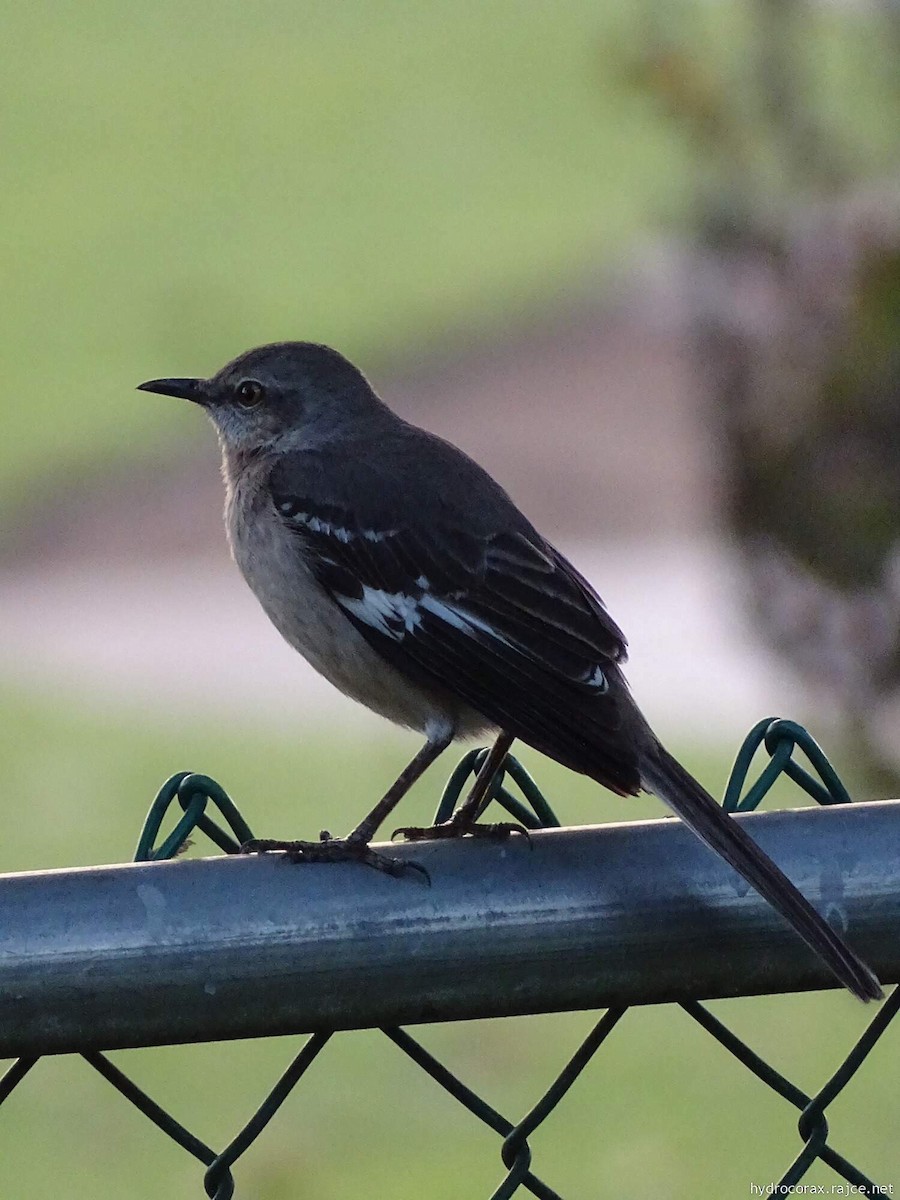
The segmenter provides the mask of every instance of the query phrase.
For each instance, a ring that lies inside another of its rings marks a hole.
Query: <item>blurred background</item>
[[[630,680],[655,728],[716,793],[746,728],[768,714],[804,719],[862,799],[897,794],[900,720],[900,74],[900,7],[892,0],[567,1],[218,3],[214,10],[161,0],[147,8],[98,1],[8,8],[2,53],[4,435],[0,441],[0,722],[8,809],[0,862],[3,871],[128,860],[154,790],[175,769],[205,770],[229,789],[258,835],[292,837],[350,826],[410,754],[411,741],[330,691],[275,635],[226,556],[215,440],[198,411],[133,389],[150,376],[208,374],[250,345],[289,337],[329,342],[354,359],[398,412],[454,440],[496,474],[535,523],[593,580],[632,643]],[[797,1151],[793,1113],[673,1009],[633,1011],[533,1145],[541,1175],[568,1197],[731,1195],[777,1179]],[[237,1170],[239,1194],[263,1199],[488,1195],[500,1176],[496,1142],[375,1033],[340,1036]],[[0,1148],[22,1198],[48,1194],[65,1171],[68,1196],[195,1197],[202,1171],[77,1060],[42,1061],[0,1112]],[[224,1145],[291,1057],[293,1042],[123,1052],[114,1059],[209,1144]],[[591,1022],[589,1013],[424,1030],[424,1040],[513,1120],[529,1108]],[[848,996],[722,1002],[713,1008],[802,1087],[816,1091],[862,1029],[866,1015]],[[832,1111],[839,1149],[882,1182],[897,1184],[893,1074],[900,1034],[894,1030]],[[523,754],[567,824],[660,815],[653,799],[622,802],[527,752]],[[409,799],[404,820],[427,820],[443,781],[440,767]]]

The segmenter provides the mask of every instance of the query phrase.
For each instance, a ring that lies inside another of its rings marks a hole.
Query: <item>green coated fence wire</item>
[[[698,1002],[682,1003],[680,1008],[763,1083],[799,1111],[798,1131],[803,1147],[773,1187],[774,1194],[788,1194],[819,1160],[863,1197],[890,1195],[890,1188],[873,1181],[830,1144],[826,1109],[849,1083],[900,1009],[900,986],[880,1008],[860,1038],[817,1094],[811,1097],[786,1078]],[[500,1155],[506,1173],[489,1200],[509,1200],[522,1190],[542,1200],[564,1200],[533,1172],[529,1137],[545,1122],[628,1011],[626,1006],[607,1009],[539,1100],[519,1122],[509,1121],[401,1028],[381,1030],[391,1042],[467,1110],[501,1138]],[[754,725],[738,753],[722,801],[726,811],[741,812],[757,808],[783,774],[820,805],[847,803],[852,800],[832,764],[806,729],[792,721],[768,718]],[[253,1115],[225,1148],[216,1153],[144,1092],[101,1052],[85,1052],[81,1057],[164,1133],[206,1167],[202,1185],[210,1200],[228,1200],[236,1194],[232,1167],[269,1123],[334,1035],[323,1031],[310,1036]],[[221,786],[208,776],[181,771],[165,782],[151,806],[138,841],[135,861],[154,861],[175,857],[198,831],[227,853],[236,853],[253,835],[241,813]],[[518,823],[529,829],[556,827],[560,823],[532,777],[516,759],[509,755],[494,779],[483,806],[496,802]],[[479,748],[466,754],[452,773],[440,799],[434,823],[447,820],[461,800],[470,777],[476,775],[487,751]],[[34,1056],[17,1060],[0,1080],[0,1105],[39,1061]],[[757,776],[748,783],[752,766],[759,752],[768,757]],[[175,813],[174,825],[165,836],[161,832]]]

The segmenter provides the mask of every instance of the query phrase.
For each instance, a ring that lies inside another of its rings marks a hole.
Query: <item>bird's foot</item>
[[[365,840],[356,837],[335,838],[327,831],[321,831],[319,841],[283,841],[272,839],[252,839],[241,846],[240,854],[265,854],[271,852],[283,852],[290,863],[318,863],[357,862],[395,877],[414,872],[421,874],[430,884],[430,877],[425,868],[416,863],[386,855],[373,850]]]
[[[478,823],[465,818],[461,820],[455,816],[446,822],[428,827],[402,827],[395,830],[391,836],[392,841],[400,837],[407,841],[455,838],[467,836],[493,840],[504,840],[515,834],[523,835],[530,844],[530,832],[520,823],[510,822]]]

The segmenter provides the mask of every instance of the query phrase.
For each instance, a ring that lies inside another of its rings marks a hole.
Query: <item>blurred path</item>
[[[0,677],[99,706],[238,717],[244,721],[274,722],[285,730],[311,722],[383,728],[383,722],[338,694],[280,640],[232,565],[180,559],[149,572],[137,566],[98,566],[88,573],[65,565],[42,569],[35,563],[0,579]],[[740,737],[752,723],[764,715],[800,714],[800,699],[795,686],[755,635],[742,608],[738,573],[726,550],[712,539],[671,540],[618,543],[603,545],[566,544],[563,548],[597,587],[631,642],[629,678],[642,707],[663,738]]]

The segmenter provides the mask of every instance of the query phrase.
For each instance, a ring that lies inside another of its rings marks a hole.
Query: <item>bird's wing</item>
[[[854,993],[865,1000],[882,996],[878,980],[748,835],[654,739],[629,697],[618,666],[624,657],[625,641],[591,588],[567,561],[524,523],[494,534],[461,522],[416,521],[403,527],[360,520],[343,504],[324,505],[275,491],[275,502],[284,522],[295,534],[305,563],[369,644],[404,674],[449,690],[498,726],[554,758],[623,794],[639,792],[643,780],[715,851],[727,861],[779,911]]]
[[[567,560],[523,521],[521,528],[490,533],[447,520],[375,525],[347,507],[273,489],[273,500],[283,522],[295,534],[306,565],[370,645],[407,675],[450,691],[494,723],[575,769],[588,770],[616,791],[632,794],[641,786],[630,738],[621,729],[623,681],[617,665],[625,658],[626,641],[592,588]]]

